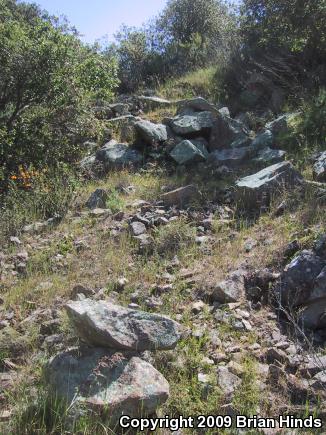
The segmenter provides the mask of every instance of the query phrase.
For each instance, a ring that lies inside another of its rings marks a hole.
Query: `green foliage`
[[[16,168],[18,164],[37,165],[62,161],[72,161],[79,155],[82,141],[96,134],[96,122],[89,113],[89,106],[92,101],[99,98],[111,99],[117,83],[117,66],[113,60],[99,53],[97,47],[85,47],[78,38],[75,31],[39,10],[35,5],[20,4],[13,0],[0,0],[0,164],[7,173]]]
[[[305,2],[301,0],[289,0],[285,1],[279,0],[245,0],[242,11],[243,25],[243,30],[250,44],[265,47],[284,47],[288,49],[292,52],[305,52],[311,59],[314,55],[325,53],[326,41],[326,6],[324,0],[316,0],[312,2]]]
[[[158,17],[139,29],[124,27],[116,36],[117,44],[108,49],[109,58],[113,53],[119,58],[119,77],[121,81],[121,90],[126,91],[133,91],[141,87],[156,85],[163,83],[168,79],[212,64],[226,60],[236,45],[237,35],[236,20],[226,5],[221,0],[170,0],[166,7]]]
[[[305,105],[303,111],[303,123],[302,128],[311,142],[317,143],[319,148],[325,148],[326,142],[326,125],[325,121],[326,117],[326,89],[322,88],[319,92],[318,96],[314,98],[311,102]]]

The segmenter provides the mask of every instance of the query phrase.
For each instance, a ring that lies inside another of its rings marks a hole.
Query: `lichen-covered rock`
[[[226,165],[230,167],[236,167],[240,165],[246,161],[251,156],[252,152],[252,147],[243,147],[241,148],[229,148],[220,150],[216,150],[209,155],[209,160],[217,164],[222,165]]]
[[[270,165],[278,163],[284,161],[286,154],[286,152],[282,150],[274,149],[268,147],[262,149],[258,152],[257,156],[254,160],[255,162],[263,164],[268,164]]]
[[[121,350],[134,350],[139,351],[173,349],[176,345],[180,338],[179,326],[176,322],[165,316],[139,311],[133,310],[104,301],[94,301],[90,299],[86,299],[81,301],[69,302],[66,306],[68,315],[80,337],[90,344],[107,348]]]
[[[220,149],[224,149],[230,147],[234,147],[234,148],[248,145],[250,141],[248,134],[249,133],[245,126],[240,122],[226,116],[219,115],[214,117],[214,120],[211,132],[209,143],[209,150],[212,151]]]
[[[270,130],[266,130],[265,132],[259,133],[253,141],[252,143],[252,147],[256,150],[260,150],[272,147],[274,142],[274,138],[273,134]]]
[[[116,167],[118,168],[121,167],[139,163],[142,161],[143,157],[141,153],[135,149],[131,148],[127,144],[117,143],[115,141],[111,141],[96,153],[96,159],[104,164],[107,168]]]
[[[213,116],[211,112],[206,111],[200,112],[189,115],[178,116],[174,118],[170,121],[170,125],[173,131],[178,135],[182,136],[187,137],[208,131],[212,128],[213,124]]]
[[[325,293],[322,291],[323,281],[323,276],[325,279],[325,275],[321,276],[319,282],[317,279],[322,272],[326,264],[325,260],[316,255],[313,251],[305,250],[298,255],[287,265],[280,278],[280,282],[276,289],[280,299],[286,306],[294,307],[305,303],[309,300],[311,301],[316,299]]]
[[[139,135],[147,144],[152,145],[158,143],[165,142],[168,138],[167,127],[162,124],[155,124],[146,120],[142,120],[135,123],[134,126]]]
[[[197,143],[196,145],[195,141],[185,140],[175,146],[171,152],[170,151],[170,156],[179,164],[185,164],[198,162],[206,160],[208,156],[208,152],[204,145]]]
[[[248,207],[258,206],[258,204],[265,205],[269,203],[271,196],[281,192],[286,189],[297,187],[302,183],[303,178],[294,168],[290,162],[285,161],[268,167],[252,175],[242,178],[236,183],[237,191],[237,197]]]
[[[212,299],[220,303],[232,303],[240,301],[244,297],[245,293],[245,286],[244,275],[243,271],[239,270],[232,273],[226,280],[219,283],[214,287],[212,295]]]
[[[165,378],[150,364],[144,361],[135,355],[118,353],[100,348],[74,348],[59,354],[50,360],[46,369],[46,377],[56,397],[67,402],[72,412],[95,412],[108,419],[113,424],[123,415],[134,417],[144,416],[153,414],[157,408],[169,398],[169,385]]]

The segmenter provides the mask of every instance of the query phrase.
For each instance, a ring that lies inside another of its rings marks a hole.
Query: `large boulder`
[[[176,345],[180,338],[179,324],[165,316],[125,308],[105,301],[94,301],[90,299],[86,299],[81,301],[70,302],[66,305],[67,313],[80,337],[90,344],[103,347],[120,350],[135,350],[139,351],[150,350],[154,350],[173,349]]]
[[[143,139],[147,144],[152,145],[166,141],[168,138],[167,127],[162,124],[155,124],[149,121],[145,120],[141,120],[134,124],[135,128],[141,139]]]
[[[205,111],[204,112],[200,112],[189,115],[178,116],[170,120],[170,126],[174,132],[178,135],[185,137],[192,137],[201,134],[208,133],[212,127],[214,118],[211,112]]]
[[[108,168],[117,168],[125,166],[128,166],[142,162],[143,158],[142,154],[138,151],[128,146],[128,144],[118,143],[111,141],[100,149],[96,154],[96,159],[104,164]]]
[[[241,148],[229,148],[220,150],[216,150],[210,154],[209,159],[210,161],[214,162],[219,165],[226,165],[230,167],[236,167],[244,163],[251,156],[252,152],[252,147],[243,147]]]
[[[183,187],[164,193],[161,198],[166,206],[177,206],[181,208],[185,206],[194,199],[198,198],[200,194],[197,187],[194,185],[190,185]]]
[[[326,261],[319,257],[312,250],[304,250],[298,255],[286,266],[280,278],[280,282],[276,288],[276,293],[282,303],[286,306],[293,307],[298,306],[317,299],[321,296],[326,296],[325,285],[322,280],[326,278],[324,274],[320,275],[326,265]]]
[[[122,415],[127,415],[136,418],[153,414],[159,406],[169,398],[169,385],[165,378],[151,365],[138,357],[133,355],[112,352],[99,348],[85,348],[81,349],[75,348],[62,353],[51,359],[46,369],[46,377],[56,397],[66,402],[70,407],[71,411],[77,414],[83,412],[94,412],[109,420],[111,424],[115,424]]]
[[[322,152],[323,153],[318,154],[313,167],[313,171],[314,179],[320,182],[325,182],[326,180],[326,151]]]
[[[215,116],[211,132],[209,144],[209,150],[212,151],[219,149],[222,149],[230,147],[239,147],[248,145],[250,141],[248,134],[249,133],[245,126],[240,122],[226,116],[219,115]]]
[[[185,140],[175,146],[171,152],[170,151],[170,155],[179,165],[184,164],[198,162],[206,160],[208,156],[208,152],[204,144],[195,141]]]
[[[241,179],[236,183],[237,193],[236,193],[238,200],[245,202],[247,207],[256,206],[259,204],[263,205],[267,205],[273,195],[280,193],[285,189],[293,188],[302,183],[303,178],[294,168],[290,162],[285,161],[268,167],[254,174]]]

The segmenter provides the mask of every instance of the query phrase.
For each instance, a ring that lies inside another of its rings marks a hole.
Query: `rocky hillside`
[[[256,415],[275,418],[281,415],[325,417],[326,357],[324,347],[326,339],[326,153],[311,155],[311,165],[300,172],[295,159],[280,148],[281,138],[290,132],[297,113],[286,113],[273,120],[269,112],[254,118],[242,112],[233,120],[227,107],[218,107],[199,97],[190,100],[168,101],[155,96],[123,97],[115,104],[96,108],[97,116],[107,122],[105,145],[87,142],[88,156],[79,163],[84,182],[65,216],[56,216],[44,222],[30,222],[18,237],[14,234],[0,252],[0,434],[120,433],[119,416],[138,416]],[[191,428],[177,433],[217,433],[216,429]],[[170,433],[161,428],[157,433]]]

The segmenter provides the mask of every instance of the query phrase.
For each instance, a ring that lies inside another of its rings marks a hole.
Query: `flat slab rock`
[[[278,163],[268,167],[252,175],[240,179],[236,184],[238,196],[242,197],[248,201],[261,199],[261,194],[264,193],[272,194],[282,190],[292,188],[299,185],[303,181],[303,177],[296,171],[291,163],[287,161]]]
[[[81,301],[69,302],[66,307],[68,315],[75,327],[80,337],[84,339],[87,343],[97,346],[118,350],[133,350],[137,351],[154,350],[161,350],[174,349],[180,338],[179,324],[169,318],[164,316],[126,308],[104,301],[94,301],[90,299],[86,299]]]
[[[315,161],[314,165],[313,170],[314,179],[320,182],[326,182],[326,151],[325,151],[321,153],[320,153]]]
[[[113,352],[100,348],[74,348],[59,354],[51,359],[46,368],[46,378],[57,397],[72,405],[73,411],[80,408],[99,413],[114,422],[122,415],[128,415],[132,417],[138,417],[154,413],[156,409],[169,398],[169,385],[166,379],[150,364],[137,356]]]
[[[202,112],[199,112],[192,115],[188,115],[178,116],[172,119],[170,125],[173,131],[177,134],[181,136],[185,136],[199,133],[212,128],[213,124],[213,117],[211,112],[206,111]]]

